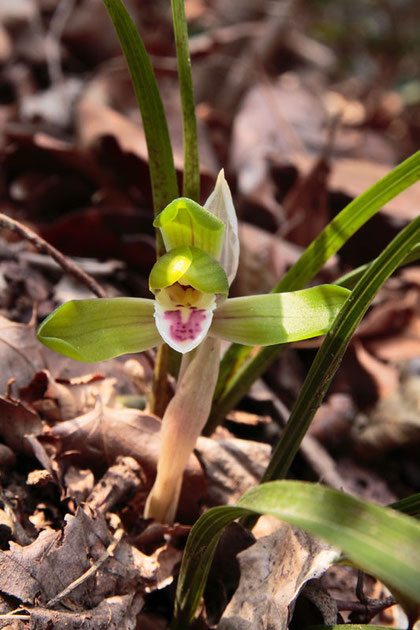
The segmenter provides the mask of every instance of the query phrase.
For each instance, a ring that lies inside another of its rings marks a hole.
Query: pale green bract
[[[175,199],[156,218],[154,224],[161,232],[167,251],[154,265],[149,278],[149,286],[156,299],[122,298],[75,300],[65,303],[48,316],[40,326],[37,337],[43,344],[60,353],[80,361],[93,362],[100,361],[124,354],[143,351],[166,342],[175,350],[184,354],[196,348],[208,335],[247,345],[268,345],[286,343],[320,335],[328,331],[337,313],[350,293],[347,289],[332,285],[324,285],[294,292],[227,299],[228,290],[237,270],[239,254],[238,225],[229,187],[221,170],[214,190],[204,207],[186,198]]]

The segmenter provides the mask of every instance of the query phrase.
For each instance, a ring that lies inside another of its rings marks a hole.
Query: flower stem
[[[162,344],[157,351],[155,365],[152,391],[149,398],[149,406],[150,412],[162,418],[170,398],[168,379],[168,373],[169,357],[171,350],[167,344]]]
[[[182,477],[189,458],[193,451],[197,439],[208,417],[219,368],[220,356],[220,341],[216,339],[207,337],[198,348],[191,360],[186,360],[181,370],[182,374],[175,394],[168,405],[163,418],[161,433],[161,445],[156,480],[147,500],[145,508],[145,518],[152,518],[160,522],[172,523],[175,517],[182,483]]]

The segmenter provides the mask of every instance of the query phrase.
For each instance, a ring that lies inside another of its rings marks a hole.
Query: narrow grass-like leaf
[[[170,137],[166,117],[155,75],[142,39],[139,34],[134,23],[121,0],[103,0],[118,36],[128,65],[142,118],[148,151],[150,174],[155,217],[174,199],[179,196],[177,180]],[[168,388],[167,384],[166,361],[168,356],[172,351],[161,346],[158,350],[153,388],[150,404],[151,410],[158,415],[162,415],[166,405]],[[157,257],[165,251],[160,233],[156,233],[156,243]]]
[[[366,191],[360,195],[349,204],[336,216],[307,248],[299,259],[288,271],[273,291],[280,292],[304,287],[320,270],[328,259],[342,247],[357,230],[361,227],[388,202],[402,192],[420,180],[420,150],[395,168]]]
[[[420,242],[420,217],[411,222],[399,233],[371,265],[353,290],[340,311],[318,352],[306,378],[278,444],[274,451],[269,465],[261,481],[284,478],[294,458],[316,412],[342,359],[343,355],[354,332],[372,301],[383,284],[416,244]]]
[[[200,190],[199,156],[195,104],[191,72],[191,64],[188,40],[188,31],[185,13],[184,0],[171,0],[176,49],[179,82],[182,108],[183,124],[184,158],[183,189],[183,195],[199,202]]]
[[[388,506],[389,507],[396,510],[418,519],[420,519],[420,492],[393,503]]]
[[[355,286],[360,279],[368,268],[372,263],[372,260],[371,262],[360,266],[344,275],[339,277],[334,283],[336,285],[342,286],[346,288],[351,289]],[[413,249],[406,257],[402,262],[400,266],[406,265],[412,262],[415,262],[420,259],[420,244],[413,248]]]
[[[362,569],[374,575],[415,602],[420,602],[420,524],[413,519],[388,508],[381,507],[366,501],[320,485],[293,481],[276,481],[261,485],[247,492],[235,506],[225,506],[213,508],[200,517],[193,527],[187,542],[178,583],[174,629],[187,628],[193,617],[202,595],[213,555],[221,532],[227,523],[243,515],[254,513],[274,516],[324,539],[345,553],[348,558]]]
[[[178,188],[170,138],[163,106],[155,76],[146,49],[134,23],[121,0],[103,0],[118,36],[128,65],[141,114],[147,143],[155,216],[159,213],[165,206],[178,196]]]
[[[299,259],[290,269],[272,292],[279,292],[296,290],[305,286],[318,272],[329,258],[341,248],[354,233],[388,202],[420,179],[420,152],[419,151],[398,166],[365,192],[354,200],[335,217],[305,251]],[[267,346],[254,353],[252,348],[233,344],[225,354],[222,360],[212,411],[204,432],[208,436],[222,420],[224,416],[241,398],[255,379],[259,377],[279,353],[284,346]]]

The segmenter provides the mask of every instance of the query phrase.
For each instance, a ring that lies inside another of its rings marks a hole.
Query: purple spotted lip
[[[203,309],[197,309],[190,312],[188,320],[185,322],[182,321],[182,316],[180,311],[169,310],[164,312],[164,319],[170,322],[169,329],[169,336],[177,343],[195,339],[199,336],[203,329],[202,324],[206,317],[206,311]]]

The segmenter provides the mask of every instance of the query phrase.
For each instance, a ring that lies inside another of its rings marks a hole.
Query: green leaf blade
[[[301,482],[280,482],[269,482],[250,490],[238,502],[239,506],[276,516],[327,540],[333,545],[338,547],[356,564],[409,596],[415,601],[420,601],[420,523],[394,510],[376,505],[321,485],[308,484]]]
[[[183,195],[199,202],[200,188],[199,156],[197,126],[195,111],[195,103],[191,71],[191,63],[189,51],[188,31],[184,5],[184,0],[171,0],[179,82],[182,108],[183,124],[184,158],[183,189]]]
[[[274,451],[269,465],[263,477],[263,481],[284,478],[298,450],[301,443],[339,365],[355,330],[381,287],[388,278],[420,240],[420,217],[406,226],[391,242],[382,253],[371,265],[353,290],[349,298],[344,304],[322,344],[313,362],[297,399],[292,409],[288,422]]]
[[[319,272],[330,257],[340,249],[350,238],[357,231],[387,203],[420,179],[420,150],[399,165],[350,203],[336,216],[307,248],[299,259],[289,270],[273,290],[275,292],[294,290],[303,287]]]
[[[273,291],[279,292],[296,290],[303,287],[318,273],[329,257],[338,251],[354,233],[388,202],[420,179],[420,152],[417,152],[402,163],[342,210],[326,227],[290,269]],[[205,433],[210,434],[227,413],[241,398],[252,382],[260,376],[281,350],[281,346],[271,346],[260,349],[250,360],[251,348],[246,352],[243,347],[235,344],[228,349],[222,360],[219,380],[216,389],[217,394]]]
[[[142,118],[147,143],[154,207],[156,215],[169,203],[178,196],[178,188],[170,138],[165,114],[156,79],[146,49],[134,23],[121,0],[103,0],[118,36],[128,65]]]
[[[38,340],[51,349],[73,359],[85,362],[98,362],[124,354],[142,351],[161,344],[162,340],[156,328],[153,315],[154,311],[154,301],[140,298],[101,298],[99,299],[77,300],[69,301],[57,309],[46,318],[39,328],[37,335]]]
[[[389,505],[388,507],[406,514],[415,518],[420,519],[420,493],[415,493],[417,494],[412,495]]]
[[[225,525],[239,517],[252,513],[271,515],[323,538],[344,552],[357,566],[381,579],[390,587],[403,594],[414,602],[420,602],[420,524],[410,517],[320,485],[294,481],[276,481],[264,484],[249,491],[240,500],[236,506],[225,506],[209,509],[194,525],[189,536],[181,568],[177,592],[175,629],[187,628],[193,617],[200,600],[218,539]]]

